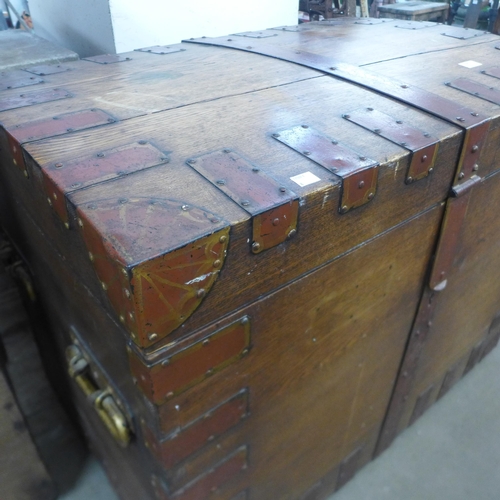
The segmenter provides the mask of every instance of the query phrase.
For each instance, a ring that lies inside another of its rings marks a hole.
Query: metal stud
[[[259,243],[258,242],[254,242],[252,245],[252,251],[255,253],[259,251],[261,247]]]
[[[158,334],[156,333],[151,333],[149,334],[148,335],[148,339],[149,341],[153,341],[157,339],[158,338]]]
[[[82,227],[84,226],[83,222],[81,218],[78,218],[78,224],[81,228]]]
[[[202,345],[204,346],[208,346],[206,345],[210,344],[210,340],[208,339],[206,339],[202,341]]]
[[[204,297],[206,293],[205,288],[204,290],[203,288],[198,290],[196,295],[197,295],[198,298],[202,298]]]
[[[297,232],[296,229],[291,229],[288,234],[287,237],[289,239],[296,235]]]
[[[473,171],[477,171],[479,170],[479,166],[478,164],[474,164],[473,169]]]
[[[216,259],[213,263],[213,267],[218,268],[220,267],[222,263],[220,259]]]
[[[365,183],[363,180],[358,183],[358,188],[361,189],[364,187]]]
[[[423,155],[421,158],[421,162],[425,162],[428,158],[428,157],[427,155]]]
[[[103,290],[107,290],[107,286],[105,282],[101,282],[101,286]]]
[[[56,163],[55,166],[56,168],[60,168],[64,166],[63,165],[62,163]]]
[[[478,151],[479,150],[479,146],[477,145],[473,145],[471,149],[471,150],[473,153]]]
[[[374,193],[372,192],[371,191],[368,195],[368,200],[372,200],[374,197]]]
[[[465,176],[464,172],[461,172],[458,177],[459,180],[462,180]]]
[[[345,206],[342,206],[340,211],[342,212],[340,213],[346,213],[349,209],[350,208],[346,205],[344,205]]]
[[[220,237],[219,240],[220,243],[225,243],[227,240],[227,236],[224,235]]]
[[[131,298],[131,294],[129,290],[126,287],[124,290],[124,293],[127,299],[130,299]]]
[[[88,255],[91,262],[95,261],[94,260],[94,257],[92,253],[90,252],[89,251]]]

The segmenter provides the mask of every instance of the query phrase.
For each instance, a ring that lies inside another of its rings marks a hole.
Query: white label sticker
[[[460,65],[467,68],[474,68],[482,65],[483,64],[472,60],[468,60],[460,63],[458,64]]]
[[[321,179],[312,173],[308,171],[308,172],[303,173],[290,178],[291,180],[297,184],[302,187],[312,184],[321,180]]]

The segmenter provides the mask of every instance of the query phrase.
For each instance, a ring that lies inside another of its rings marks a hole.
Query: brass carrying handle
[[[77,345],[73,344],[66,349],[66,356],[68,364],[68,371],[94,408],[102,421],[113,437],[122,447],[126,447],[129,443],[131,438],[131,432],[128,423],[124,414],[116,403],[112,394],[108,389],[100,389],[94,382],[89,375],[90,369],[89,364],[83,356],[80,348]]]

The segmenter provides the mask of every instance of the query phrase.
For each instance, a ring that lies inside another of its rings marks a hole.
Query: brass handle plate
[[[75,344],[71,344],[66,350],[66,356],[69,374],[79,387],[87,399],[99,416],[101,420],[117,443],[124,447],[128,445],[131,439],[132,432],[125,414],[115,400],[115,396],[109,386],[101,389],[92,376],[92,371],[89,363],[84,356],[81,348]]]

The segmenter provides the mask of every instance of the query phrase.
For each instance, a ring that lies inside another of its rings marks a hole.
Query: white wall
[[[117,53],[148,46],[175,43],[187,38],[205,36],[222,36],[228,34],[297,23],[298,0],[176,0],[109,0]]]
[[[30,13],[34,23],[35,34],[52,42],[77,52],[82,57],[105,53],[115,53],[115,47],[108,0],[29,0]]]

